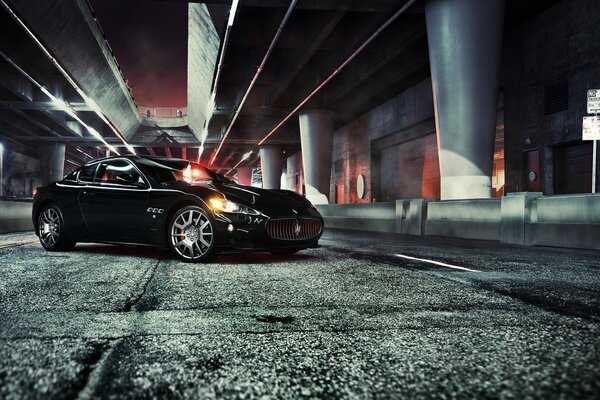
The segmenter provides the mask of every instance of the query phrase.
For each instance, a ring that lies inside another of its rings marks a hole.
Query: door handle
[[[89,195],[92,196],[96,194],[94,192],[86,191],[85,190],[81,193],[85,195]]]

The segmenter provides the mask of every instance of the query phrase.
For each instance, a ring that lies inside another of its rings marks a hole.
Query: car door
[[[148,183],[135,166],[128,159],[113,159],[99,162],[94,174],[93,180],[86,185],[79,197],[80,206],[91,237],[98,240],[144,242],[148,237],[148,225],[150,214],[146,211],[149,189]]]

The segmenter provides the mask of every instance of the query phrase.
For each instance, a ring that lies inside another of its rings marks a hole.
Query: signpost
[[[596,114],[600,113],[600,89],[590,89],[587,93],[587,113],[590,114]]]
[[[584,116],[582,126],[582,140],[600,140],[600,116]]]
[[[587,110],[588,114],[594,114],[594,116],[583,117],[582,132],[582,140],[593,140],[592,172],[592,193],[596,193],[596,185],[597,141],[600,140],[600,117],[598,117],[598,113],[600,113],[600,89],[590,89],[587,93]]]

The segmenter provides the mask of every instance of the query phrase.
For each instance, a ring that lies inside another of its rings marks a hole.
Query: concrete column
[[[287,172],[287,169],[284,169],[281,175],[280,182],[280,188],[286,190],[291,190],[289,184],[289,180]],[[284,167],[286,166],[284,162]]]
[[[247,186],[251,186],[252,182],[252,173],[253,171],[251,167],[240,167],[242,168],[237,168],[238,182],[238,184]]]
[[[441,176],[441,200],[458,199],[491,198],[491,179],[498,95],[497,91],[501,52],[505,4],[504,0],[427,0],[425,9],[433,90]]]
[[[260,158],[263,184],[263,188],[268,189],[280,189],[281,176],[282,172],[284,159],[283,148],[280,146],[264,146],[260,148]]]
[[[333,140],[333,121],[331,112],[324,110],[313,110],[300,113],[299,119],[301,139],[302,156],[306,193],[306,197],[314,204],[328,204],[329,200],[331,172],[331,167]]]
[[[39,148],[39,155],[42,183],[44,185],[61,180],[63,177],[66,145],[59,143],[51,143],[53,144],[41,145]]]

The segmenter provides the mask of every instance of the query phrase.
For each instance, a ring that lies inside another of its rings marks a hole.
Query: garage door
[[[578,143],[555,147],[554,152],[554,194],[587,193],[591,192],[592,145],[591,141]]]

